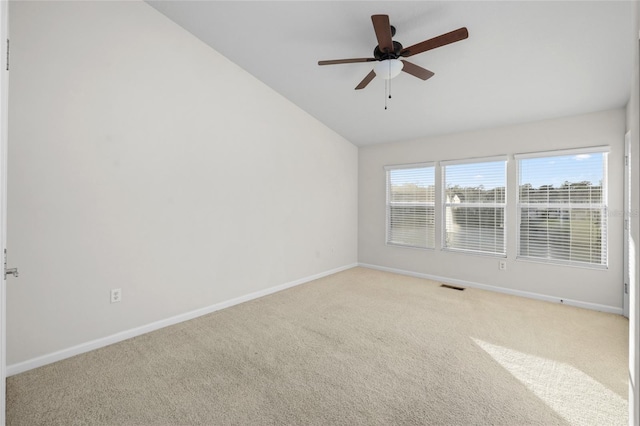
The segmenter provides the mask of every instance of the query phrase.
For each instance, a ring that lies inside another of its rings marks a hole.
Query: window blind
[[[442,163],[443,185],[444,232],[443,249],[501,255],[505,255],[506,157],[499,158],[468,160],[458,162],[450,161]]]
[[[390,166],[386,168],[387,184],[387,225],[386,240],[387,244],[392,244],[420,248],[435,248],[435,219],[434,215],[435,203],[435,168],[433,164],[421,164],[419,165],[397,166]]]
[[[518,242],[518,257],[560,263],[582,265],[607,266],[607,156],[606,147],[599,150],[589,149],[558,153],[541,154],[534,157],[524,156],[517,156],[519,181],[518,202],[519,229]]]

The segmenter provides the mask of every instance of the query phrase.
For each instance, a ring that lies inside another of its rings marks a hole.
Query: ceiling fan
[[[327,65],[366,62],[378,62],[373,70],[356,86],[355,90],[363,89],[378,75],[386,79],[390,79],[396,76],[402,71],[421,79],[426,80],[435,74],[424,68],[400,58],[408,57],[468,38],[468,30],[464,27],[405,48],[399,42],[391,40],[397,30],[390,25],[388,15],[372,15],[371,18],[378,43],[373,52],[373,58],[357,58],[319,61],[317,65]]]

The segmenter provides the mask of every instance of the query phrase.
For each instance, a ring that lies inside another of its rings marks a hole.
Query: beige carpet
[[[623,317],[472,289],[458,291],[439,287],[439,283],[360,268],[355,268],[326,278],[9,378],[8,385],[7,421],[9,425],[332,425],[551,425],[559,424],[622,425],[627,424],[627,386],[628,322]]]

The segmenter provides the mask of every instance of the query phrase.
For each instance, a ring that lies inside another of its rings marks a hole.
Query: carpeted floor
[[[439,283],[361,268],[356,268],[316,281],[9,378],[7,385],[7,425],[18,425],[346,425],[627,425],[628,321],[623,317],[472,289],[460,291],[439,287]]]

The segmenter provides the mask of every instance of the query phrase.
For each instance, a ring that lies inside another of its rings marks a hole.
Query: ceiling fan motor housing
[[[388,59],[396,59],[400,56],[400,52],[401,52],[403,48],[402,44],[396,41],[393,41],[393,52],[384,52],[380,50],[379,46],[375,47],[373,54],[376,59],[380,61]]]

